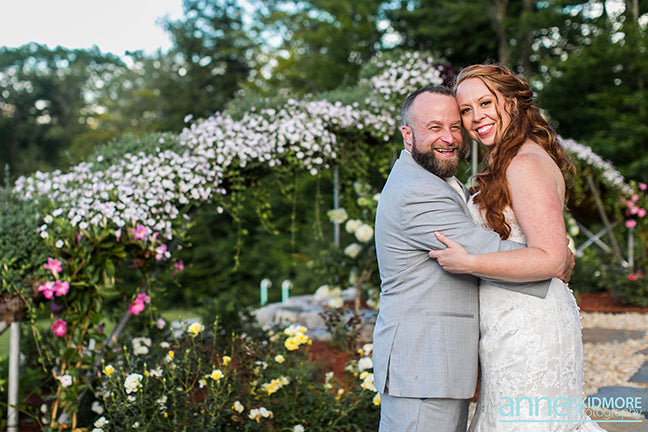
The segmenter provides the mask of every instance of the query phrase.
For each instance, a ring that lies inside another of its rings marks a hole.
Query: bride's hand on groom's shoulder
[[[445,245],[446,245],[446,249],[431,250],[428,254],[431,259],[436,259],[439,265],[445,270],[452,273],[471,273],[471,269],[470,264],[472,256],[458,243],[450,239],[440,232],[435,232],[435,237]]]

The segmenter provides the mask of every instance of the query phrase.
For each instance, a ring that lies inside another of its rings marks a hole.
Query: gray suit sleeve
[[[460,198],[438,194],[424,194],[416,197],[404,195],[402,203],[401,224],[408,239],[415,247],[425,250],[432,250],[445,249],[446,246],[437,239],[433,232],[439,231],[460,244],[471,254],[480,254],[521,248],[525,245],[510,241],[502,241],[496,232],[475,225],[460,202]]]
[[[470,217],[464,204],[458,196],[435,193],[410,193],[404,194],[402,202],[401,223],[408,241],[415,247],[425,250],[434,250],[443,249],[447,247],[437,239],[433,232],[439,231],[458,243],[470,254],[480,254],[524,248],[527,245],[507,240],[501,240],[498,234],[493,231],[475,225]],[[528,291],[533,292],[544,291],[544,287],[548,285],[548,281],[525,283],[488,280],[504,288],[523,292]]]

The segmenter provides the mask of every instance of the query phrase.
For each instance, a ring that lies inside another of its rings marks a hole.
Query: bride
[[[565,181],[574,171],[573,165],[557,141],[555,133],[532,102],[532,92],[527,83],[503,66],[490,64],[468,66],[457,77],[455,92],[463,125],[470,136],[485,147],[486,153],[481,172],[475,176],[469,208],[476,223],[494,230],[503,238],[528,244],[523,260],[513,258],[506,252],[471,256],[458,244],[440,233],[436,236],[449,248],[429,253],[447,272],[472,274],[485,278],[527,281],[538,277],[547,266],[554,266],[566,256],[563,211],[566,195]],[[479,354],[481,373],[478,407],[468,431],[604,431],[585,415],[582,390],[583,374],[583,353],[579,310],[569,288],[560,279],[553,279],[544,299],[491,286],[486,279],[481,281],[479,294],[480,334]]]

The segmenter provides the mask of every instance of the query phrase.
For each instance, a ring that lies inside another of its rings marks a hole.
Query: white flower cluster
[[[424,55],[419,52],[404,53],[398,60],[388,60],[382,61],[379,54],[376,58],[376,65],[383,71],[369,80],[370,84],[385,100],[397,100],[401,101],[409,94],[418,88],[430,85],[439,85],[443,84],[443,80],[440,69],[436,66],[433,58]]]
[[[264,407],[260,407],[260,408],[251,409],[249,414],[248,417],[256,421],[257,421],[258,424],[262,418],[273,418],[273,413],[269,410]]]
[[[151,345],[151,339],[144,337],[134,337],[131,342],[133,350],[133,354],[137,356],[149,354],[149,348]]]
[[[154,154],[141,153],[124,155],[121,161],[105,169],[99,168],[102,156],[94,163],[80,163],[65,173],[59,170],[49,173],[38,172],[29,177],[20,177],[15,184],[15,192],[27,200],[51,200],[58,208],[50,217],[65,217],[74,227],[85,228],[107,220],[118,227],[131,223],[140,223],[170,239],[172,235],[173,225],[182,215],[183,207],[207,201],[226,192],[221,186],[229,169],[258,163],[273,167],[290,157],[294,159],[314,176],[337,157],[338,147],[336,132],[343,130],[359,130],[388,141],[396,123],[393,116],[362,110],[357,107],[323,100],[311,102],[291,100],[280,108],[246,113],[241,120],[234,120],[230,115],[216,115],[191,125],[180,134],[176,151],[156,149]],[[47,224],[40,230],[46,232]]]
[[[340,287],[336,287],[332,288],[327,284],[318,287],[314,295],[316,299],[326,302],[327,306],[331,308],[339,308],[343,307],[344,303],[342,296],[342,291]]]
[[[88,224],[96,225],[107,220],[120,228],[130,222],[144,225],[170,239],[172,235],[173,221],[182,215],[182,206],[210,199],[215,190],[214,186],[217,170],[205,155],[192,153],[189,148],[182,155],[169,150],[159,151],[154,154],[137,153],[124,155],[121,161],[104,170],[99,169],[92,163],[80,163],[64,173],[59,170],[48,173],[37,172],[29,177],[20,177],[15,184],[15,192],[24,199],[40,201],[48,198],[59,207],[50,216],[67,218],[74,227],[86,228]]]
[[[588,146],[583,145],[576,142],[572,139],[563,139],[559,137],[562,147],[570,153],[574,157],[584,162],[588,165],[601,170],[603,178],[609,185],[617,188],[626,194],[632,194],[633,192],[632,187],[626,183],[624,178],[614,167],[610,162],[603,159]]]
[[[386,113],[375,113],[338,102],[334,103],[325,100],[315,101],[298,101],[291,98],[283,107],[275,109],[264,109],[259,112],[246,112],[240,120],[236,120],[227,114],[218,114],[193,124],[181,133],[180,140],[183,145],[193,148],[197,152],[215,158],[215,164],[222,174],[233,164],[243,168],[251,163],[262,163],[272,167],[282,164],[282,160],[288,155],[294,156],[312,175],[316,175],[320,169],[329,167],[330,161],[337,158],[337,139],[335,133],[340,130],[357,129],[387,140],[394,129],[395,122],[392,116]]]

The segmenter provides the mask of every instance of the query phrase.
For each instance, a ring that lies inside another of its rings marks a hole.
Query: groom
[[[447,273],[433,260],[428,258],[428,250],[446,248],[433,234],[440,231],[458,242],[472,255],[521,248],[525,245],[501,240],[495,232],[478,227],[472,222],[466,206],[467,192],[454,176],[467,147],[462,137],[459,109],[451,91],[444,87],[424,87],[410,94],[403,104],[401,129],[405,148],[393,168],[381,193],[376,217],[375,236],[378,263],[382,282],[380,308],[374,331],[374,385],[381,394],[381,413],[380,432],[413,432],[418,431],[457,432],[466,430],[469,400],[475,392],[477,378],[479,325],[478,306],[478,279],[472,276]],[[549,286],[547,281],[523,285],[525,293],[543,298]],[[508,289],[520,288],[520,284],[512,284]]]

